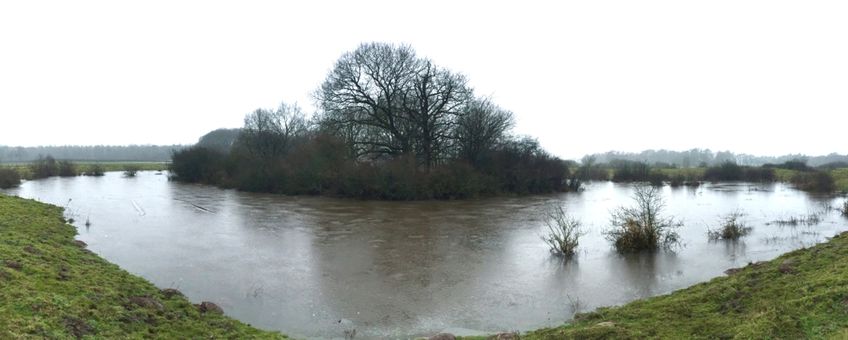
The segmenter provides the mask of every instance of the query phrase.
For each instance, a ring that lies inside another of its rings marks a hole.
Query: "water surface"
[[[592,183],[581,193],[459,201],[385,202],[243,193],[206,186],[169,182],[165,175],[142,171],[136,178],[122,178],[120,173],[108,173],[105,177],[53,178],[27,182],[7,193],[64,206],[90,250],[163,288],[178,288],[194,302],[212,301],[223,307],[227,314],[261,328],[279,330],[295,337],[342,338],[345,330],[356,330],[357,338],[401,338],[433,334],[444,330],[521,331],[561,324],[577,312],[665,293],[722,275],[725,269],[775,257],[790,250],[819,243],[845,228],[847,220],[824,207],[837,205],[839,198],[812,196],[784,185],[726,184],[705,185],[698,188],[663,188],[668,213],[685,222],[679,231],[685,244],[675,252],[622,256],[613,251],[601,232],[609,227],[609,210],[631,203],[632,185]],[[586,228],[576,259],[565,262],[551,256],[540,236],[544,229],[542,214],[552,204],[564,205]],[[717,227],[719,216],[737,210],[746,213],[744,220],[754,231],[738,242],[709,242],[706,229]],[[823,221],[813,226],[777,226],[770,221],[818,213]]]

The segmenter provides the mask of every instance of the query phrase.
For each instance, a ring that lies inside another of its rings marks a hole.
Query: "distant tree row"
[[[709,149],[693,149],[684,151],[658,150],[647,150],[637,153],[632,153],[611,151],[604,153],[583,156],[583,161],[591,159],[596,163],[608,163],[618,160],[641,162],[659,166],[692,167],[703,167],[723,164],[729,162],[747,166],[759,166],[767,164],[779,164],[791,161],[801,161],[811,166],[816,167],[828,164],[848,164],[848,155],[842,155],[834,153],[823,156],[810,156],[799,154],[793,154],[781,156],[758,156],[747,154],[738,154],[727,151],[714,152]]]
[[[309,120],[296,105],[282,104],[277,109],[258,109],[248,114],[241,130],[217,130],[202,138],[196,146],[173,154],[172,168],[175,179],[216,184],[246,190],[295,194],[319,194],[388,199],[458,198],[499,193],[536,193],[568,190],[577,184],[569,179],[569,164],[545,152],[534,139],[510,134],[514,121],[512,113],[496,105],[488,98],[476,96],[464,76],[438,66],[428,59],[419,57],[411,47],[379,43],[367,43],[341,57],[315,94],[320,111]]]
[[[172,151],[183,148],[183,145],[167,145],[161,146],[149,145],[112,146],[101,145],[97,146],[54,146],[22,147],[0,146],[0,161],[12,163],[23,162],[31,162],[50,155],[56,159],[79,161],[136,161],[159,162],[167,162],[170,158]]]
[[[820,192],[831,192],[837,189],[836,181],[832,171],[839,171],[847,166],[842,163],[829,163],[823,166],[811,167],[802,160],[792,160],[777,164],[765,164],[761,166],[746,166],[729,161],[719,164],[697,169],[679,168],[665,164],[653,165],[644,162],[616,159],[606,163],[599,164],[591,157],[587,157],[574,174],[577,179],[583,181],[597,180],[604,181],[611,180],[615,182],[642,182],[657,186],[668,184],[673,187],[680,186],[699,186],[703,181],[716,182],[740,181],[747,182],[774,182],[780,180],[793,184],[796,188],[807,191]],[[777,169],[782,170],[785,175],[779,179]]]

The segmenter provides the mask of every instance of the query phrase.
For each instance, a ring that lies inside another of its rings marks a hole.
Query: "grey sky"
[[[311,95],[341,54],[366,41],[406,42],[436,63],[467,75],[479,94],[491,95],[498,104],[516,113],[516,132],[537,137],[545,148],[566,159],[609,150],[637,151],[648,148],[685,149],[696,147],[769,155],[799,153],[848,152],[845,139],[848,86],[848,2],[840,1],[675,1],[477,2],[313,1],[296,4],[286,2],[90,1],[6,1],[0,5],[0,145],[91,144],[158,144],[191,143],[213,128],[241,126],[243,115],[256,107],[273,107],[283,100],[314,110]]]

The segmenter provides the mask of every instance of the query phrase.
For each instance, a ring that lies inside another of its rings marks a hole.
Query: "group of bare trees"
[[[252,156],[262,159],[277,159],[286,154],[297,140],[305,137],[308,131],[308,123],[302,111],[297,105],[283,103],[274,110],[259,108],[245,116],[244,125],[237,140],[236,146],[242,148]]]
[[[511,112],[501,109],[489,100],[475,97],[464,76],[438,66],[428,59],[418,57],[411,47],[404,45],[399,46],[382,43],[368,43],[342,56],[316,94],[322,114],[319,120],[321,128],[343,138],[355,158],[390,158],[402,155],[414,155],[418,165],[427,170],[452,158],[462,157],[473,163],[475,157],[492,148],[505,137],[513,122]]]
[[[534,139],[510,137],[509,131],[513,125],[513,113],[499,107],[489,99],[476,96],[464,76],[436,65],[428,59],[419,57],[410,46],[367,42],[355,50],[342,55],[315,94],[319,112],[311,119],[307,119],[300,108],[294,105],[282,104],[276,109],[258,109],[246,115],[244,125],[234,140],[227,131],[212,132],[194,147],[174,153],[172,170],[178,179],[219,184],[254,191],[281,192],[291,194],[323,194],[388,199],[448,198],[473,196],[506,191],[524,193],[564,190],[568,168],[564,162],[545,153]]]

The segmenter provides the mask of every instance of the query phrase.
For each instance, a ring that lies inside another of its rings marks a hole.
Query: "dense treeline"
[[[244,126],[239,130],[218,130],[204,137],[196,146],[173,153],[172,174],[176,180],[208,183],[245,190],[291,194],[320,194],[393,200],[462,198],[501,193],[539,193],[570,190],[580,186],[576,179],[568,180],[570,164],[545,152],[533,138],[512,136],[513,115],[487,98],[476,96],[464,76],[433,64],[429,59],[418,57],[411,47],[369,42],[341,57],[315,94],[320,111],[309,120],[297,106],[283,104],[275,109],[258,109],[246,116]]]
[[[592,159],[598,163],[608,163],[618,160],[641,162],[654,165],[659,164],[665,164],[684,168],[713,166],[728,162],[746,166],[760,166],[768,164],[777,164],[799,160],[813,167],[817,167],[833,163],[839,163],[848,164],[848,155],[842,155],[834,153],[822,156],[809,156],[798,154],[779,156],[758,156],[747,154],[739,154],[728,151],[713,152],[709,149],[692,149],[684,151],[658,150],[647,150],[637,153],[618,152],[612,151],[598,154],[588,155],[583,158],[584,164],[587,159]]]
[[[128,161],[151,162],[167,162],[170,158],[172,151],[182,149],[183,145],[167,145],[161,146],[149,145],[109,146],[101,145],[99,146],[55,146],[21,147],[0,146],[0,161],[12,163],[32,162],[49,155],[57,159],[80,161]]]

